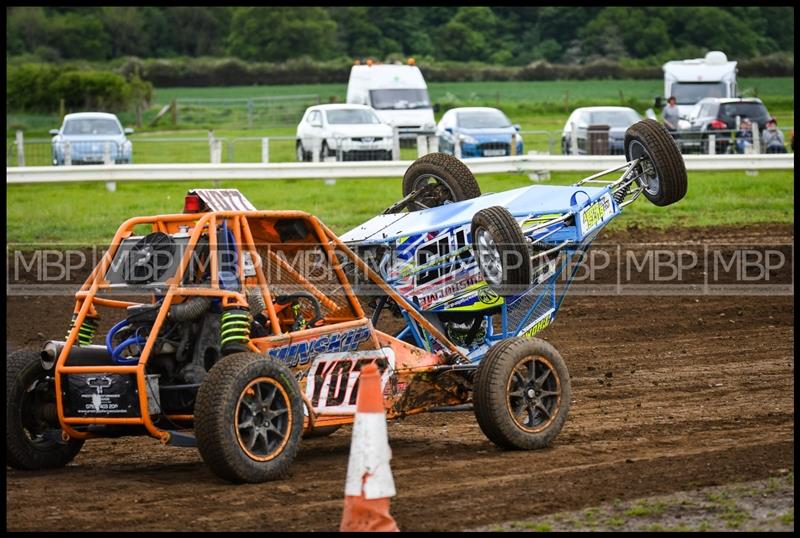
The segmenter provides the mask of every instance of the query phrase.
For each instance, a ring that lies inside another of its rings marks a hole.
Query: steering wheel
[[[323,318],[321,311],[321,305],[318,299],[311,294],[306,292],[297,292],[299,293],[277,296],[275,299],[275,303],[280,305],[293,303],[296,307],[295,312],[296,319],[291,331],[306,329],[306,327],[315,327]],[[308,323],[299,312],[299,299],[306,299],[312,303],[314,310],[314,318]]]
[[[122,274],[126,283],[133,285],[143,285],[160,280],[173,265],[175,250],[175,242],[172,237],[162,232],[154,232],[143,237],[129,250],[127,263],[124,264]]]

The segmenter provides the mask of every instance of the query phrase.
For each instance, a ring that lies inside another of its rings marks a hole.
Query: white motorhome
[[[420,134],[431,134],[436,130],[433,110],[429,97],[426,83],[417,65],[387,64],[369,64],[367,65],[354,65],[351,70],[347,91],[347,103],[368,105],[372,107],[383,122],[397,127],[401,138],[413,138]]]
[[[663,65],[664,77],[664,98],[675,96],[681,117],[688,117],[690,111],[699,100],[708,97],[728,98],[736,96],[736,68],[737,62],[728,60],[726,55],[720,51],[710,51],[702,58],[691,59],[676,61],[669,61]]]

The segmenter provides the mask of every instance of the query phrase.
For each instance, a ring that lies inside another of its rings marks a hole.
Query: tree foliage
[[[794,9],[790,7],[695,7],[565,7],[409,6],[254,7],[124,6],[116,7],[7,7],[7,56],[25,56],[46,61],[73,60],[108,60],[131,55],[146,58],[233,56],[246,61],[283,61],[304,56],[314,60],[369,56],[379,59],[412,55],[438,61],[479,61],[514,67],[540,60],[568,64],[594,62],[601,58],[654,64],[670,59],[700,55],[713,48],[725,51],[729,57],[741,60],[782,52],[794,52]]]

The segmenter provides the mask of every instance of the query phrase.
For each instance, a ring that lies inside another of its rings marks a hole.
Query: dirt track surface
[[[622,500],[732,482],[762,479],[794,466],[794,316],[793,297],[689,296],[611,296],[599,298],[576,296],[567,298],[554,325],[541,334],[561,351],[571,372],[573,399],[567,424],[549,449],[531,452],[500,451],[483,436],[471,412],[424,414],[389,425],[392,467],[398,493],[391,510],[402,530],[455,530],[590,506],[618,498]],[[215,477],[193,449],[166,447],[147,437],[88,441],[73,463],[58,471],[22,472],[7,469],[7,529],[12,530],[337,530],[342,508],[350,429],[345,427],[327,439],[303,440],[289,480],[267,484],[234,486]],[[44,338],[62,337],[73,302],[67,297],[30,300],[12,296],[8,302],[10,345],[30,346]],[[697,237],[756,239],[776,232],[757,228],[712,230]],[[644,233],[627,240],[653,240]],[[778,230],[792,239],[788,226]]]

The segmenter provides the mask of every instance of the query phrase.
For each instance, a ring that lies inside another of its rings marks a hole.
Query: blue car
[[[439,150],[444,153],[455,155],[456,140],[460,145],[462,158],[504,156],[523,153],[523,138],[518,132],[521,126],[512,124],[503,112],[495,108],[485,107],[462,107],[449,110],[444,115],[437,126],[437,135],[439,139]]]
[[[50,134],[54,135],[51,142],[52,146],[52,161],[54,165],[64,165],[68,160],[70,164],[103,164],[107,153],[116,164],[132,164],[132,143],[127,139],[126,135],[134,132],[129,128],[124,129],[115,114],[91,112],[88,113],[76,113],[66,115],[61,128],[51,130]]]

